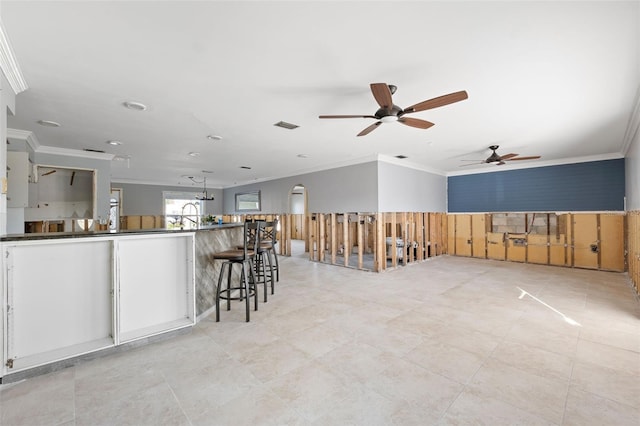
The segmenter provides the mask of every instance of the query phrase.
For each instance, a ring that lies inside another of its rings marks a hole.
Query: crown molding
[[[7,128],[7,138],[11,139],[15,139],[25,141],[27,145],[33,152],[37,152],[41,146],[37,138],[33,132],[9,128]]]
[[[34,153],[58,155],[72,157],[77,157],[90,159],[105,160],[112,161],[115,155],[113,154],[93,152],[85,151],[41,145],[33,132],[8,128],[7,131],[7,138],[21,140],[25,141]]]
[[[26,90],[28,86],[17,61],[13,50],[2,21],[0,19],[0,67],[7,79],[12,89],[16,95]]]
[[[39,154],[45,154],[58,155],[72,157],[77,157],[90,159],[105,160],[111,161],[116,155],[112,154],[93,152],[83,151],[72,149],[63,148],[47,146],[40,146],[36,152]]]

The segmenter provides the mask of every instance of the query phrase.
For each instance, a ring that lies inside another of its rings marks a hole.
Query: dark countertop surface
[[[37,233],[11,234],[0,237],[0,242],[25,241],[55,239],[81,238],[117,235],[140,235],[149,234],[174,233],[197,232],[239,227],[244,223],[227,223],[219,225],[207,225],[195,230],[176,230],[163,228],[149,229],[126,230],[118,231],[99,231],[77,232],[57,232]]]

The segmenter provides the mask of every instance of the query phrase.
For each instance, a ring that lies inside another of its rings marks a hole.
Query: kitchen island
[[[115,232],[103,231],[75,233],[55,233],[10,235],[0,238],[2,249],[2,338],[0,379],[4,382],[11,377],[68,360],[128,345],[139,344],[153,337],[193,327],[199,315],[207,315],[214,306],[214,281],[220,266],[210,260],[211,253],[233,247],[241,242],[242,223],[209,226],[205,229],[190,231],[158,229]]]

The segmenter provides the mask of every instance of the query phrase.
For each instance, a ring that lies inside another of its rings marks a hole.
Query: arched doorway
[[[295,184],[291,190],[289,196],[289,211],[291,215],[291,248],[290,252],[292,256],[298,256],[303,255],[307,251],[306,242],[307,241],[306,228],[307,198],[307,191],[303,184]]]

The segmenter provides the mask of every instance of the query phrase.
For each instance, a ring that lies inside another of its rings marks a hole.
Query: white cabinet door
[[[112,269],[112,240],[88,239],[67,239],[54,242],[5,245],[7,274],[7,349],[8,373],[108,347],[114,345],[113,334]]]
[[[122,237],[117,240],[118,310],[118,343],[124,342],[195,324],[194,269],[194,233],[184,234]]]

